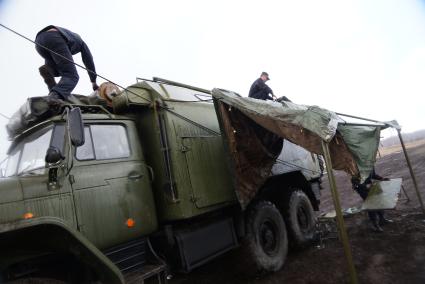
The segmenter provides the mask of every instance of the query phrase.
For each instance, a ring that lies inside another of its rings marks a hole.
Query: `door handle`
[[[142,178],[142,174],[130,174],[128,177],[128,179],[132,179],[133,180]]]

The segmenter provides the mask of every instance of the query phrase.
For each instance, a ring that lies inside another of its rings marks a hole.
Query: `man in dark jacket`
[[[267,72],[262,72],[260,78],[259,78],[253,82],[249,91],[249,95],[248,96],[252,98],[264,100],[273,100],[273,92],[271,88],[264,83],[269,80],[269,76]],[[272,96],[269,95],[271,94]]]
[[[79,35],[61,27],[50,25],[38,32],[35,39],[37,52],[45,59],[45,64],[39,68],[40,73],[48,87],[50,96],[61,99],[70,100],[72,91],[78,83],[79,77],[72,56],[81,52],[82,60],[88,71],[93,90],[99,89],[96,80],[95,67],[92,55],[88,47]],[[60,81],[56,84],[54,77],[60,77]]]
[[[375,173],[375,169],[373,169],[368,178],[362,183],[360,183],[360,177],[353,177],[351,180],[353,189],[358,193],[363,200],[367,199],[372,184],[372,180],[384,181],[388,181],[390,179],[382,177]],[[368,213],[369,221],[370,219],[372,229],[377,232],[381,232],[384,230],[380,227],[387,223],[391,223],[394,221],[384,218],[384,210],[369,210]]]

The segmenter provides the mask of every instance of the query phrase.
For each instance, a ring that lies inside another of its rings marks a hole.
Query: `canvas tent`
[[[235,93],[215,88],[212,92],[219,118],[231,156],[233,169],[236,178],[235,183],[238,199],[242,206],[246,206],[255,195],[256,191],[267,178],[268,173],[279,151],[277,144],[280,138],[284,138],[314,153],[323,155],[322,141],[328,142],[334,170],[343,170],[353,176],[359,175],[362,180],[366,179],[374,166],[380,138],[380,131],[384,125],[369,126],[349,125],[335,113],[316,106],[309,107],[286,102],[264,101],[240,96]],[[256,143],[264,147],[247,147],[247,143],[252,144],[253,137],[260,142]]]
[[[231,159],[232,170],[234,171],[236,192],[242,207],[246,206],[256,194],[256,190],[264,182],[277,155],[281,139],[286,139],[314,153],[323,155],[328,168],[343,170],[351,175],[360,177],[362,181],[369,175],[375,163],[379,142],[381,129],[393,126],[397,131],[423,214],[425,209],[417,183],[401,134],[401,129],[396,121],[382,122],[344,114],[335,113],[316,106],[301,106],[287,102],[281,103],[266,101],[243,97],[229,91],[218,89],[213,89],[212,93],[220,124]],[[328,177],[336,214],[339,233],[347,260],[350,274],[350,283],[358,283],[357,276],[342,215],[335,178],[332,171],[328,171]],[[340,116],[358,119],[369,123],[347,123]],[[247,147],[247,143],[255,144],[259,147]],[[253,140],[257,142],[247,142]]]

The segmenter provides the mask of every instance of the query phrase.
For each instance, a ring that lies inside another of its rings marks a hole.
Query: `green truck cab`
[[[228,140],[223,137],[220,120],[209,91],[169,81],[142,80],[121,92],[113,101],[113,112],[99,106],[67,106],[64,114],[46,118],[33,124],[13,139],[0,181],[0,283],[35,277],[58,279],[71,282],[98,281],[108,283],[124,283],[126,274],[139,270],[141,275],[153,275],[145,272],[151,264],[187,272],[236,247],[246,248],[256,270],[275,271],[283,267],[289,242],[301,247],[313,239],[315,219],[313,210],[317,210],[320,202],[320,158],[286,140],[267,179],[247,206],[241,206],[238,200],[227,144]]]

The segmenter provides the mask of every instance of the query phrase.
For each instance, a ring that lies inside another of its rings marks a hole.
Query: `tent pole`
[[[405,157],[413,182],[418,199],[420,203],[423,214],[425,215],[425,210],[423,202],[418,186],[415,175],[414,174],[413,169],[411,165],[405,145],[401,134],[401,130],[399,129],[397,129],[398,134],[402,147]]]
[[[364,126],[379,127],[377,126],[381,127],[385,127],[387,125],[383,124],[376,124],[360,123],[353,123],[348,122],[344,123],[339,123],[339,125],[356,126]]]
[[[322,148],[326,164],[327,172],[333,200],[334,206],[336,213],[337,221],[339,232],[340,237],[342,241],[345,255],[348,263],[350,278],[352,284],[357,284],[358,280],[357,275],[352,256],[351,250],[345,225],[340,204],[338,191],[337,190],[335,178],[332,169],[332,163],[330,155],[329,147],[328,143],[322,140]]]
[[[376,123],[380,123],[385,124],[385,123],[379,121],[366,118],[350,115],[336,112],[337,115],[342,116],[353,118],[361,120],[368,121]]]

